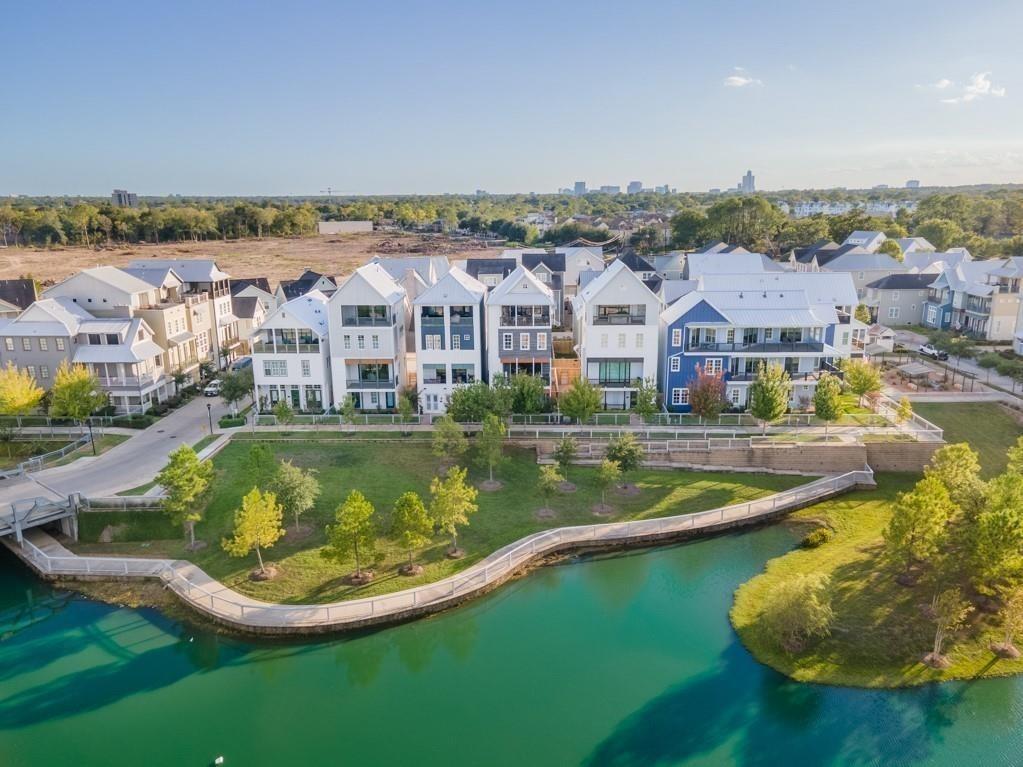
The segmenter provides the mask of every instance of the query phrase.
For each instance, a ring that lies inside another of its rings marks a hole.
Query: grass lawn
[[[95,437],[96,454],[99,455],[129,439],[129,436],[120,434],[107,434]],[[90,444],[86,444],[82,447],[48,466],[61,466],[73,462],[79,458],[92,456],[92,450]]]
[[[219,438],[220,434],[211,434],[203,437],[195,443],[192,447],[197,454],[207,447]]]
[[[912,588],[901,586],[880,559],[883,544],[882,533],[890,518],[890,505],[898,492],[909,490],[919,477],[913,474],[878,474],[878,490],[853,493],[795,512],[788,519],[826,525],[835,532],[833,540],[815,549],[796,549],[767,563],[765,571],[737,589],[730,619],[745,644],[760,661],[798,680],[868,687],[891,687],[958,678],[971,678],[1023,672],[1023,661],[998,660],[988,648],[1000,635],[996,618],[974,611],[969,629],[945,645],[952,666],[939,672],[917,662],[931,647],[934,626],[923,618],[920,606],[929,603],[935,589],[924,581]],[[826,573],[832,580],[833,633],[798,655],[789,655],[776,646],[758,624],[762,603],[775,585],[803,573]],[[946,404],[919,406],[919,414],[945,428],[948,441],[967,441],[980,451],[983,474],[990,477],[1005,467],[1005,451],[1023,431],[997,404]]]
[[[157,484],[155,481],[150,481],[142,485],[117,493],[116,496],[140,496],[144,495]]]
[[[419,492],[428,502],[428,484],[439,468],[427,445],[410,442],[366,443],[322,442],[305,439],[288,442],[270,440],[277,457],[317,471],[323,492],[315,508],[302,519],[313,530],[306,539],[292,542],[286,537],[263,557],[280,565],[281,573],[275,580],[258,584],[247,579],[256,557],[230,558],[221,550],[220,539],[230,534],[234,510],[249,487],[245,471],[248,441],[235,441],[213,459],[217,474],[204,521],[197,525],[197,535],[210,546],[193,554],[186,553],[179,532],[167,527],[157,539],[159,512],[116,513],[111,521],[96,514],[84,515],[83,541],[95,541],[103,527],[126,517],[145,516],[148,521],[128,524],[113,544],[81,543],[74,548],[81,554],[111,553],[188,558],[233,588],[259,599],[292,603],[324,602],[389,592],[440,579],[465,568],[504,545],[530,533],[559,525],[590,524],[611,520],[648,518],[699,511],[759,497],[807,482],[807,478],[795,476],[640,470],[627,478],[642,490],[637,496],[608,492],[608,503],[618,510],[611,518],[597,518],[590,510],[600,500],[593,467],[573,467],[569,479],[579,487],[576,492],[556,496],[550,505],[557,512],[554,520],[539,520],[533,515],[544,504],[535,490],[538,470],[532,451],[508,448],[506,461],[495,473],[506,485],[500,491],[478,494],[479,509],[458,537],[467,554],[462,560],[450,560],[443,556],[449,541],[439,535],[419,557],[426,570],[420,577],[403,577],[396,572],[405,559],[405,552],[385,537],[378,539],[374,581],[365,587],[353,587],[346,582],[353,564],[339,566],[320,557],[320,549],[325,542],[324,525],[333,521],[334,510],[352,489],[359,489],[375,504],[381,533],[388,529],[391,507],[400,494],[410,489]],[[473,471],[471,479],[481,481],[483,472]]]
[[[5,448],[0,448],[0,469],[13,468],[30,457],[36,456],[61,449],[71,443],[71,439],[59,440],[23,440],[8,442]],[[88,443],[60,459],[47,463],[46,468],[65,465],[79,458],[92,455],[91,446]],[[104,452],[129,438],[125,435],[115,435],[110,434],[95,437],[97,454]]]

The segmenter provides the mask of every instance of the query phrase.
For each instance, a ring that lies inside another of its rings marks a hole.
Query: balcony
[[[593,319],[593,325],[642,325],[646,324],[646,318],[645,314],[639,315],[633,313],[628,315],[613,315],[595,316]]]
[[[589,377],[588,380],[591,384],[606,388],[636,388],[637,384],[637,380],[633,378],[601,377]]]
[[[396,379],[391,378],[389,379],[369,380],[359,379],[346,379],[346,388],[351,389],[357,389],[364,390],[371,389],[386,390],[395,389],[397,385]]]
[[[841,373],[834,369],[830,370],[825,370],[822,365],[822,369],[817,371],[797,372],[788,371],[789,376],[791,381],[795,383],[814,381],[818,380],[822,372],[829,372],[841,378]],[[756,377],[756,373],[751,371],[746,371],[742,372],[729,372],[727,375],[728,382],[751,382]]]
[[[109,389],[127,388],[136,389],[145,388],[149,386],[155,385],[162,376],[155,376],[150,374],[139,376],[97,377],[100,386]]]
[[[796,342],[780,341],[773,341],[752,343],[738,342],[702,342],[687,344],[686,351],[692,353],[696,352],[775,354],[787,352],[796,353],[823,353],[824,344],[822,341],[810,340]]]
[[[318,343],[278,343],[275,348],[274,344],[263,342],[254,342],[252,345],[252,353],[267,354],[319,353],[320,347]]]

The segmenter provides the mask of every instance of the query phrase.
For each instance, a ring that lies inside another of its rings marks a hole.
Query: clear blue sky
[[[697,191],[733,185],[749,166],[762,188],[895,185],[915,177],[927,184],[1023,181],[1023,57],[1019,52],[1023,5],[1019,0],[808,2],[426,2],[71,2],[9,2],[0,47],[5,115],[0,132],[0,194],[107,194],[115,186],[147,194],[312,194],[329,185],[347,194],[548,191],[585,179],[591,187],[637,180]]]

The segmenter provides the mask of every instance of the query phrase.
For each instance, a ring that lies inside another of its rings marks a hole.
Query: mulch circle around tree
[[[574,483],[567,481],[562,481],[558,486],[558,490],[560,493],[567,494],[576,492],[577,487]]]
[[[921,660],[923,664],[934,669],[947,669],[951,664],[948,658],[944,655],[931,652],[923,656]]]
[[[374,571],[363,570],[360,574],[353,574],[349,576],[348,581],[351,585],[358,586],[362,586],[366,585],[372,581],[374,577]]]
[[[479,483],[478,487],[481,491],[488,492],[494,492],[503,488],[503,483],[499,480],[491,480],[487,479]]]
[[[993,653],[999,657],[1005,659],[1018,659],[1020,656],[1020,651],[1011,643],[998,642],[991,645],[990,648]]]
[[[448,548],[445,553],[445,556],[449,559],[462,559],[465,555],[465,551],[460,548]]]
[[[603,517],[609,517],[615,515],[615,508],[607,504],[596,504],[591,509],[594,516]]]
[[[640,488],[634,484],[629,483],[617,487],[616,492],[621,495],[632,497],[638,496],[642,492]]]
[[[258,582],[271,580],[277,577],[280,573],[280,568],[275,564],[271,563],[267,563],[262,571],[258,567],[249,572],[249,580]]]
[[[424,568],[420,565],[416,564],[411,565],[405,564],[399,568],[399,573],[403,576],[416,576],[420,575],[424,572]]]
[[[535,518],[539,520],[545,521],[554,519],[557,516],[555,510],[545,507],[537,510],[534,514]]]
[[[284,539],[289,542],[298,542],[306,539],[313,533],[313,527],[308,525],[298,525],[297,528],[293,526],[286,528]]]
[[[199,550],[205,549],[208,545],[207,541],[197,540],[193,543],[190,543],[185,546],[186,550],[192,552],[201,551]]]

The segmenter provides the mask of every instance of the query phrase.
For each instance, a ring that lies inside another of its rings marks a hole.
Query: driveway
[[[44,470],[16,480],[0,481],[0,502],[10,502],[24,498],[43,497],[58,498],[77,492],[92,497],[108,496],[150,482],[166,463],[168,454],[183,444],[192,445],[210,433],[207,404],[211,404],[214,426],[221,415],[229,413],[221,398],[205,398],[199,397],[161,419],[150,427],[95,458],[83,457],[67,465]]]

